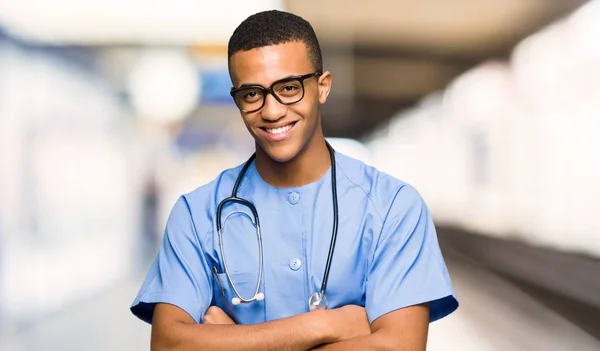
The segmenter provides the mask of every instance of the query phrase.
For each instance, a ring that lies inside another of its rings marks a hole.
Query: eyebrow
[[[247,83],[240,85],[237,89],[247,88],[261,86],[259,87],[266,88],[260,84],[256,83]],[[301,75],[296,75],[292,74],[292,75],[287,76],[276,80],[272,82],[269,86],[275,83],[283,80],[288,79],[299,76]]]
[[[257,87],[257,86],[265,88],[261,85],[256,83],[245,83],[247,84],[243,84],[238,87],[238,89],[244,88]]]

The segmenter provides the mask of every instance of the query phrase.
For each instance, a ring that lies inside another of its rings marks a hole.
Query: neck
[[[279,162],[272,160],[257,144],[256,151],[256,168],[262,179],[269,184],[275,187],[286,188],[302,186],[316,181],[322,177],[328,170],[331,165],[330,156],[325,140],[321,133],[320,137],[316,135],[301,151],[296,157],[287,162]]]

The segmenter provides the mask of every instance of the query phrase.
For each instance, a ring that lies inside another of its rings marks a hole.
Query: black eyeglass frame
[[[300,75],[283,78],[272,83],[270,87],[266,88],[260,85],[245,85],[239,88],[232,87],[230,93],[237,107],[244,113],[250,113],[255,112],[263,108],[265,103],[267,94],[271,94],[278,102],[284,105],[290,105],[295,104],[299,102],[303,99],[305,94],[305,90],[304,81],[307,79],[320,76],[323,72],[317,71],[316,72]],[[237,101],[235,97],[238,92],[250,89],[257,89],[263,92],[263,96],[262,103],[258,108],[250,110],[244,110],[239,106]],[[301,84],[302,90],[302,94],[300,98],[296,101],[292,102],[285,102],[281,100],[279,96],[275,93],[273,89],[276,85],[293,81],[297,81]]]

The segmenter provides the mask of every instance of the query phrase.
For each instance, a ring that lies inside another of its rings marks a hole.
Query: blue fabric
[[[309,295],[320,289],[331,237],[333,216],[330,171],[316,182],[296,188],[276,188],[263,181],[253,164],[249,168],[237,194],[254,203],[258,211],[264,249],[264,271],[260,291],[265,293],[265,300],[233,306],[230,299],[235,296],[224,272],[216,229],[215,214],[219,202],[230,195],[241,166],[224,171],[213,181],[179,198],[169,217],[162,246],[131,308],[136,316],[150,324],[154,303],[164,302],[178,306],[200,323],[208,307],[215,304],[230,314],[238,324],[248,324],[264,322],[307,312]],[[336,153],[337,181],[339,204],[339,231],[326,294],[331,308],[350,304],[365,305],[370,322],[385,314],[401,308],[430,301],[430,321],[435,321],[453,312],[459,305],[438,243],[435,229],[425,202],[412,186],[340,153]],[[222,216],[224,249],[232,280],[242,296],[248,298],[253,296],[258,277],[258,244],[249,209],[239,204],[226,205]],[[224,297],[212,271],[214,265],[218,270],[218,277],[225,291]]]

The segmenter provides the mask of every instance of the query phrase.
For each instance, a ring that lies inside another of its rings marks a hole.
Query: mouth
[[[297,122],[293,122],[289,124],[278,128],[261,128],[269,134],[276,135],[280,135],[285,133],[292,129],[296,123]]]
[[[297,121],[277,128],[261,127],[260,130],[263,131],[263,135],[269,140],[274,142],[283,140],[287,138],[289,134],[293,131],[294,128],[297,123]]]

